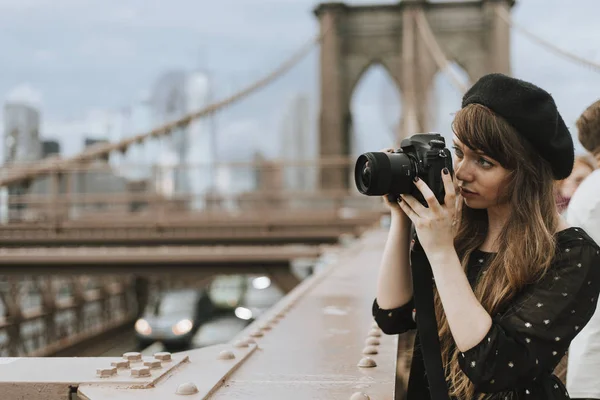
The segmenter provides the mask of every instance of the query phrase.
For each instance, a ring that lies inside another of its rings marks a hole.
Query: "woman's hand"
[[[388,195],[383,195],[382,197],[384,202],[390,209],[392,213],[398,213],[402,216],[404,214],[398,203],[399,202],[390,202],[388,198]],[[381,152],[392,153],[395,151],[393,148],[388,148],[380,150]]]
[[[453,223],[455,218],[456,208],[456,194],[451,175],[449,173],[445,167],[441,174],[445,190],[444,205],[440,204],[434,194],[425,182],[417,178],[415,185],[422,194],[429,207],[424,207],[417,199],[410,195],[401,195],[400,207],[413,223],[420,242],[426,254],[430,256],[436,251],[444,252],[450,249],[454,250],[454,228]]]

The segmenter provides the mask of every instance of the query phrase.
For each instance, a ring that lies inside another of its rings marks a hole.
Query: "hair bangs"
[[[515,130],[508,123],[494,113],[488,108],[479,104],[470,104],[458,111],[453,122],[452,129],[457,138],[466,146],[474,151],[480,151],[497,161],[503,166],[508,169],[513,169],[515,166],[515,160],[510,155],[513,153],[507,147],[507,137],[505,137],[507,130]]]

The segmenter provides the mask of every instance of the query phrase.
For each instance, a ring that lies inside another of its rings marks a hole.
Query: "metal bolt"
[[[170,352],[159,352],[154,354],[154,358],[164,362],[167,362],[172,360]]]
[[[128,352],[123,354],[123,358],[131,362],[140,362],[142,361],[142,357],[141,353],[137,352]]]
[[[117,369],[116,367],[113,367],[109,368],[100,368],[96,370],[97,376],[103,378],[105,378],[113,376],[117,374]]]
[[[160,360],[153,360],[149,361],[146,361],[142,364],[145,366],[150,368],[151,369],[158,369],[162,368],[162,365]]]
[[[360,392],[356,392],[351,396],[350,400],[370,400],[370,398],[367,394]]]
[[[242,348],[249,347],[249,345],[247,341],[243,340],[238,340],[234,342],[233,346],[237,348]]]
[[[365,343],[370,346],[376,346],[380,344],[380,340],[375,337],[368,337]]]
[[[136,377],[146,377],[151,376],[150,372],[150,368],[149,368],[145,366],[143,367],[135,367],[131,369],[131,376]]]
[[[260,337],[264,336],[262,332],[260,331],[255,331],[251,333],[250,332],[250,336],[255,337]]]
[[[362,352],[364,354],[370,355],[373,354],[378,354],[378,350],[376,346],[368,346],[364,348]]]
[[[266,331],[271,330],[272,328],[269,324],[265,324],[260,327],[261,330]]]
[[[253,338],[249,337],[244,339],[248,345],[255,344],[257,343]]]
[[[130,367],[130,362],[127,360],[122,360],[118,361],[115,361],[111,362],[111,366],[118,368],[124,368],[126,369]]]
[[[228,360],[235,359],[235,356],[233,352],[232,351],[224,350],[219,353],[218,359],[224,360]]]
[[[371,329],[368,334],[368,336],[373,337],[380,337],[381,335],[381,330],[377,329]]]
[[[190,382],[186,383],[184,383],[179,385],[176,391],[176,394],[181,395],[192,395],[198,393],[199,391],[196,385]]]
[[[376,367],[377,365],[375,361],[369,357],[365,357],[361,359],[358,364],[358,367],[365,368],[369,368]]]

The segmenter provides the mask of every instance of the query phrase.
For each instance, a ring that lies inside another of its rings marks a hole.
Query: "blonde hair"
[[[510,215],[497,240],[498,253],[489,259],[486,272],[475,285],[474,294],[491,316],[500,312],[521,289],[541,278],[550,266],[556,247],[554,235],[558,222],[553,193],[553,177],[551,167],[519,134],[510,124],[487,108],[477,104],[470,104],[458,112],[453,123],[453,130],[460,141],[470,148],[481,150],[511,172],[502,189],[502,201],[507,201],[512,207]],[[440,328],[439,332],[442,353],[451,395],[462,400],[472,399],[475,394],[473,385],[460,368],[458,362],[459,352],[454,343],[439,295],[436,292],[435,305]],[[472,209],[463,205],[458,220],[458,228],[454,243],[465,271],[471,254],[483,244],[487,233],[487,209]]]
[[[576,126],[578,130],[578,139],[586,150],[593,154],[600,152],[600,99],[589,106],[581,115],[576,122]]]

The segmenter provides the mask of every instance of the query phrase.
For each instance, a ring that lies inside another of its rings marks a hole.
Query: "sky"
[[[223,0],[213,1],[181,0],[0,0],[0,48],[2,52],[0,67],[0,98],[25,100],[38,104],[42,112],[41,136],[50,139],[59,139],[66,155],[80,151],[84,136],[116,138],[130,133],[110,128],[107,119],[143,101],[160,75],[174,69],[207,71],[213,81],[217,98],[231,93],[265,74],[315,35],[319,29],[312,11],[316,3],[310,0]],[[284,77],[268,88],[220,114],[216,121],[219,159],[240,159],[258,150],[271,157],[280,155],[283,117],[294,96],[303,95],[311,99],[311,122],[316,131],[319,86],[317,49]],[[534,82],[553,94],[567,124],[574,130],[574,122],[585,107],[600,97],[600,74],[549,53],[516,31],[512,34],[512,60],[513,76]],[[600,6],[598,0],[519,0],[513,11],[513,18],[533,32],[561,47],[600,63],[600,26],[597,22]],[[374,68],[365,75],[357,87],[352,103],[355,123],[354,153],[377,150],[390,144],[390,131],[399,117],[399,96],[384,71]],[[460,96],[442,74],[436,80],[439,97],[436,130],[446,134],[450,132],[451,113],[460,107]],[[348,4],[371,3],[354,0]]]

